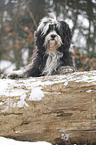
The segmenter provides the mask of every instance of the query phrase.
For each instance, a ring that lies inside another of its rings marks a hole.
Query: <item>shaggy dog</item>
[[[27,66],[24,69],[11,72],[8,76],[8,77],[13,78],[19,78],[32,76],[33,77],[43,76],[50,75],[59,74],[63,74],[67,72],[71,72],[75,71],[75,66],[73,62],[73,55],[69,48],[70,48],[71,40],[72,36],[71,31],[68,25],[65,21],[56,19],[55,15],[51,14],[47,15],[49,16],[43,18],[40,23],[38,27],[36,33],[35,31],[34,35],[36,46],[35,52],[33,54],[31,63]]]

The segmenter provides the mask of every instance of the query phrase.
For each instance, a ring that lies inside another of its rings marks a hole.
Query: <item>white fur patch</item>
[[[51,53],[49,53],[49,55],[47,59],[45,67],[42,73],[42,74],[47,75],[51,75],[53,71],[56,71],[57,66],[58,68],[60,58],[62,57],[62,53],[58,52],[53,53],[55,52]]]

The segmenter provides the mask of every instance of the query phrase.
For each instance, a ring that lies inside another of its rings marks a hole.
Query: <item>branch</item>
[[[34,18],[33,14],[30,10],[27,4],[24,2],[29,13],[31,18],[32,18],[35,28],[37,29],[37,24]]]

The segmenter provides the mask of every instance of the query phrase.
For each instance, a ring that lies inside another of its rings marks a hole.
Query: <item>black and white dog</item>
[[[73,60],[74,57],[72,53],[69,48],[70,48],[71,40],[72,36],[71,31],[68,25],[65,21],[61,20],[57,20],[55,15],[53,14],[49,14],[48,16],[43,18],[40,23],[34,35],[36,45],[36,49],[34,53],[33,54],[31,63],[27,66],[24,69],[11,72],[8,76],[8,77],[13,78],[15,78],[29,77],[30,76],[35,77],[49,75],[59,74],[63,74],[67,72],[71,72],[75,71],[75,66]]]

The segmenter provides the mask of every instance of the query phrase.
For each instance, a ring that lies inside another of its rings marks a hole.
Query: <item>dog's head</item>
[[[71,40],[72,34],[71,36],[71,31],[68,25],[65,21],[61,20],[57,20],[55,15],[51,14],[48,15],[48,16],[42,19],[38,27],[36,32],[35,33],[35,41],[38,48],[39,49],[41,49],[41,51],[46,51],[48,53],[58,51],[63,52],[64,49],[67,49],[68,50],[70,46]]]

